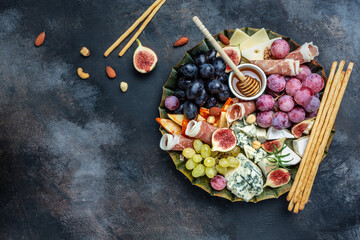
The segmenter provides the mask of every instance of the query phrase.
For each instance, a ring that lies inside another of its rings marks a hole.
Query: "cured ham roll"
[[[299,61],[301,65],[303,63],[312,61],[315,57],[319,55],[318,47],[314,45],[313,44],[311,41],[310,43],[306,43],[294,51],[288,54],[285,58],[286,59],[291,59]]]
[[[251,63],[256,65],[262,69],[265,73],[266,75],[277,74],[285,76],[295,76],[299,74],[300,66],[300,61],[299,61],[292,59],[283,59],[281,60],[252,60]]]
[[[213,132],[218,128],[204,121],[199,121],[191,120],[188,124],[186,129],[185,131],[185,135],[190,137],[193,138],[201,140],[201,141],[210,145],[211,145],[211,140]]]
[[[160,142],[160,148],[163,150],[168,151],[172,150],[173,151],[181,151],[185,149],[186,148],[193,148],[193,145],[194,139],[187,138],[181,135],[164,134],[161,139]]]
[[[251,101],[247,102],[243,102],[232,104],[227,110],[226,115],[226,119],[229,124],[237,120],[241,120],[244,117],[248,115],[256,110],[256,106],[254,101]]]

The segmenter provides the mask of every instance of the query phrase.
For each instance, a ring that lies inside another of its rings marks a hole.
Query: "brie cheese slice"
[[[302,137],[293,141],[293,147],[295,152],[302,157],[303,157],[305,151],[309,138],[309,136],[306,136]]]
[[[278,130],[273,127],[270,127],[267,132],[267,140],[271,140],[283,138],[295,138],[295,136],[291,134],[289,130],[285,129],[281,130]]]
[[[290,154],[287,156],[282,158],[282,159],[286,165],[294,165],[298,164],[301,160],[301,158],[291,149],[286,145],[284,145],[284,149],[282,150],[281,155],[285,155]],[[289,161],[291,162],[286,162]]]

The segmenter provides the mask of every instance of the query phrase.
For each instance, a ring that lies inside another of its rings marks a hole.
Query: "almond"
[[[45,32],[43,32],[39,34],[35,41],[35,45],[38,47],[42,45],[45,39]]]
[[[213,107],[209,109],[209,114],[210,116],[214,116],[216,117],[220,115],[221,111],[222,110],[218,107]]]
[[[109,66],[107,66],[106,69],[106,73],[108,77],[112,79],[116,77],[116,73],[115,73],[114,69]]]
[[[218,35],[218,39],[225,45],[229,45],[230,43],[229,39],[222,33],[219,33]]]
[[[177,40],[174,44],[174,47],[177,47],[185,45],[187,42],[188,44],[189,39],[186,37],[181,37],[181,38]]]

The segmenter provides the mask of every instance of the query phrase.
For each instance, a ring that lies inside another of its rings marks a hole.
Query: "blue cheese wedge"
[[[261,194],[263,190],[262,185],[263,187],[263,180],[262,176],[261,171],[255,164],[248,159],[241,153],[237,157],[240,163],[238,167],[234,169],[229,170],[225,175],[227,182],[227,187],[233,194],[247,202],[251,200],[255,196]]]
[[[250,137],[256,137],[257,130],[255,125],[253,124],[251,124],[240,128],[240,130],[246,134]]]
[[[293,141],[293,148],[295,152],[296,153],[300,156],[303,157],[307,144],[309,140],[309,136],[305,136],[303,137],[302,137]]]
[[[275,129],[274,127],[270,127],[267,132],[267,140],[271,140],[285,138],[295,138],[295,136],[290,133],[287,129],[279,130]]]
[[[254,159],[256,152],[256,150],[250,146],[249,145],[245,145],[244,148],[245,153],[246,157],[250,159]]]
[[[257,127],[256,130],[256,137],[258,140],[259,141],[262,143],[266,142],[267,138],[267,134],[266,129]]]
[[[267,152],[265,151],[261,148],[259,148],[258,150],[257,148],[254,158],[254,162],[256,163],[260,162],[263,158],[267,156]]]

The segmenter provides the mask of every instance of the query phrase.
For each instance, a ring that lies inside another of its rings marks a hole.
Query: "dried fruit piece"
[[[80,52],[84,57],[88,57],[90,54],[90,52],[88,48],[84,47],[82,47],[80,51]]]
[[[286,138],[280,138],[282,139],[275,140],[268,142],[263,143],[261,146],[266,152],[271,153],[276,150],[275,147],[275,145],[278,150],[280,150],[284,145],[284,141],[285,143]]]
[[[106,73],[108,77],[112,79],[116,77],[116,73],[115,73],[114,69],[109,66],[107,66],[106,69]]]
[[[89,78],[89,74],[82,71],[84,70],[82,68],[78,68],[77,71],[78,76],[83,79],[88,79]]]
[[[128,84],[125,82],[121,82],[120,85],[120,89],[123,91],[121,92],[126,92],[128,88]]]
[[[230,44],[230,40],[222,33],[220,33],[219,32],[218,37],[221,42],[222,43],[227,46],[228,45]]]
[[[155,67],[158,60],[157,56],[153,50],[147,47],[142,46],[141,42],[137,39],[136,39],[138,46],[134,53],[133,58],[133,64],[136,70],[141,73],[147,73],[153,70],[154,66]]]
[[[184,45],[188,43],[189,39],[186,37],[182,37],[180,38],[175,42],[173,46],[175,47],[179,47]]]
[[[234,133],[231,129],[225,128],[221,128],[216,130],[215,130],[212,136],[212,147],[213,145],[212,151],[226,152],[232,150],[236,145],[236,137]]]
[[[35,41],[35,45],[38,47],[42,45],[45,39],[45,32],[43,32],[39,34]]]
[[[272,188],[276,188],[282,186],[286,184],[290,181],[291,176],[288,170],[287,170],[283,168],[279,168],[279,169],[271,171],[267,176],[267,180],[264,186],[263,185],[264,189],[267,185],[268,186]]]
[[[308,125],[312,123],[313,119],[313,118],[309,119],[308,119],[301,122],[297,124],[292,127],[291,132],[296,138],[300,138],[305,130],[307,129]]]

